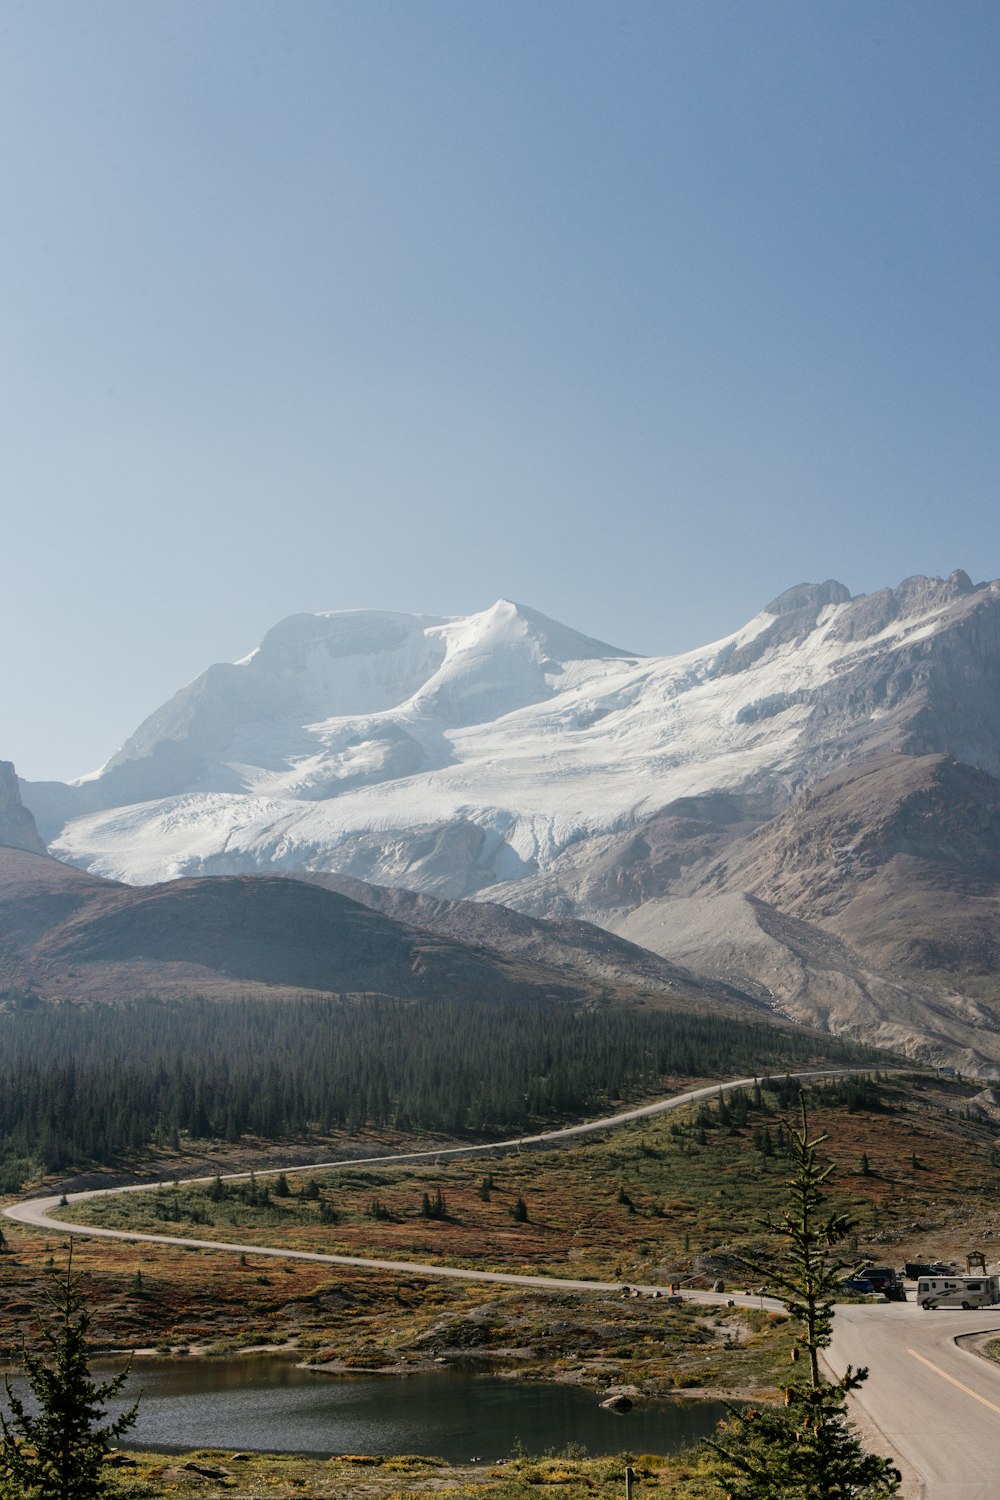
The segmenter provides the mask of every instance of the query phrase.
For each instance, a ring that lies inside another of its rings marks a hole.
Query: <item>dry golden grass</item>
[[[545,1294],[371,1273],[317,1264],[82,1238],[74,1252],[95,1309],[94,1337],[103,1349],[178,1348],[224,1352],[260,1345],[292,1345],[302,1357],[350,1368],[421,1368],[444,1358],[512,1364],[527,1378],[569,1380],[596,1387],[629,1383],[652,1397],[680,1390],[766,1396],[786,1369],[787,1336],[779,1321],[765,1314],[601,1295]],[[154,1193],[87,1204],[86,1214],[105,1222],[204,1238],[234,1238],[353,1253],[662,1283],[689,1278],[747,1284],[736,1257],[749,1247],[767,1248],[758,1217],[781,1202],[785,1172],[781,1158],[764,1159],[754,1141],[755,1127],[780,1128],[773,1103],[739,1131],[664,1117],[569,1150],[426,1168],[347,1169],[321,1178],[323,1196],[338,1214],[337,1223],[321,1224],[321,1203],[293,1194],[256,1207],[231,1199],[215,1205],[203,1190],[178,1190],[179,1220],[158,1218]],[[838,1166],[833,1188],[858,1217],[856,1257],[899,1265],[904,1259],[957,1258],[973,1247],[994,1256],[1000,1229],[1000,1175],[993,1122],[967,1114],[971,1089],[958,1083],[916,1078],[885,1084],[885,1113],[854,1113],[816,1105],[811,1124],[830,1135],[825,1150]],[[429,1468],[424,1460],[325,1464],[251,1457],[216,1485],[173,1460],[149,1459],[121,1476],[131,1494],[360,1495],[455,1493],[517,1500],[538,1489],[570,1499],[622,1492],[611,1460],[523,1462],[496,1470]],[[48,1262],[63,1263],[63,1241],[8,1224],[11,1254],[0,1257],[1,1358],[13,1356],[22,1332],[30,1336]],[[641,1490],[684,1497],[704,1494],[704,1477],[695,1460],[651,1467]],[[437,1221],[421,1215],[423,1193],[433,1201],[440,1188],[449,1217]],[[516,1223],[510,1213],[519,1195],[528,1204],[528,1222]],[[376,1198],[390,1217],[371,1216]]]

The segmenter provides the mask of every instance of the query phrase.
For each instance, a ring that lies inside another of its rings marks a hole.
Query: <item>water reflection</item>
[[[563,1448],[568,1442],[584,1444],[593,1455],[630,1451],[669,1453],[710,1433],[724,1410],[717,1402],[666,1403],[637,1408],[621,1417],[598,1408],[596,1394],[573,1387],[527,1384],[452,1371],[403,1377],[331,1377],[297,1369],[292,1362],[272,1357],[212,1360],[137,1360],[121,1400],[124,1406],[142,1389],[138,1422],[127,1439],[129,1445],[177,1452],[203,1447],[298,1452],[324,1456],[340,1453],[420,1453],[458,1462],[477,1456],[490,1460],[509,1455],[518,1440],[530,1453]]]

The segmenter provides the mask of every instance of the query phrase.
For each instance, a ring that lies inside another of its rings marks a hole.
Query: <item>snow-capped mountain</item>
[[[729,638],[678,657],[644,658],[587,638],[523,606],[502,601],[480,614],[452,620],[367,611],[293,616],[274,627],[257,649],[237,663],[211,667],[149,718],[99,773],[75,785],[25,784],[24,798],[56,855],[95,873],[136,883],[194,874],[326,870],[455,897],[536,878],[585,841],[634,829],[676,801],[721,791],[738,796],[757,822],[836,765],[882,750],[946,751],[995,775],[1000,773],[1000,583],[979,585],[957,572],[947,580],[910,579],[897,589],[855,599],[837,582],[790,589]]]
[[[24,803],[62,861],[135,885],[179,877],[289,873],[334,882],[377,910],[392,910],[392,886],[439,898],[476,896],[535,918],[586,919],[651,952],[635,971],[640,988],[662,959],[792,1018],[974,1071],[1000,1075],[1000,1014],[994,1004],[1000,881],[1000,582],[976,584],[960,572],[854,598],[837,582],[791,588],[730,637],[679,657],[643,658],[585,637],[506,600],[478,615],[449,619],[366,612],[299,615],[279,623],[243,661],[212,667],[151,716],[101,771],[74,784],[23,784]],[[444,936],[480,931],[479,914],[413,896],[420,922]],[[496,930],[500,946],[530,942],[508,912]]]

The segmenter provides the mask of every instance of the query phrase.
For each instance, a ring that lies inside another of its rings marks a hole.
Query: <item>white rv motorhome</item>
[[[994,1305],[1000,1302],[1000,1279],[996,1276],[929,1276],[918,1279],[916,1300],[923,1309],[930,1310],[937,1308],[960,1308],[965,1310]]]

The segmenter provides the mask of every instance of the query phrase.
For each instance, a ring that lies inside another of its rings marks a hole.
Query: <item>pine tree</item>
[[[135,1423],[138,1403],[111,1421],[106,1421],[106,1403],[122,1389],[128,1370],[102,1383],[91,1378],[87,1335],[91,1319],[80,1289],[80,1277],[73,1274],[71,1253],[65,1273],[47,1299],[52,1315],[42,1330],[48,1353],[39,1357],[23,1347],[21,1359],[38,1412],[30,1413],[25,1402],[5,1380],[10,1416],[0,1415],[0,1491],[32,1496],[34,1500],[96,1500],[110,1489],[103,1465],[112,1443]]]
[[[846,1396],[864,1382],[869,1371],[848,1366],[839,1382],[825,1379],[819,1365],[820,1351],[830,1344],[834,1302],[844,1264],[832,1258],[831,1251],[850,1236],[855,1224],[846,1213],[828,1213],[823,1188],[834,1167],[820,1162],[816,1152],[826,1136],[810,1137],[804,1094],[800,1091],[800,1125],[790,1130],[789,1148],[795,1171],[788,1183],[788,1203],[778,1223],[767,1221],[764,1227],[778,1236],[783,1248],[769,1262],[745,1260],[747,1268],[776,1286],[784,1296],[791,1322],[799,1328],[791,1357],[806,1353],[804,1377],[785,1388],[785,1408],[732,1409],[716,1440],[709,1443],[718,1456],[717,1481],[729,1500],[881,1500],[896,1494],[902,1477],[890,1461],[866,1453],[847,1423]]]

